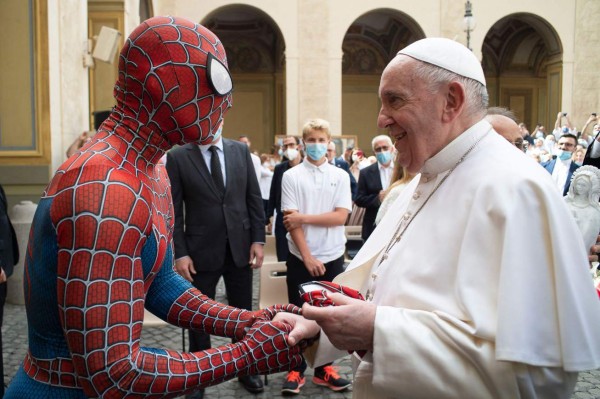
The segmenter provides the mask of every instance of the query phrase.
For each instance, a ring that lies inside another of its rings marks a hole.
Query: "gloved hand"
[[[301,351],[299,346],[290,347],[287,342],[287,336],[292,328],[289,324],[285,323],[257,321],[250,329],[242,341],[237,344],[244,344],[248,363],[247,374],[266,374],[289,370],[298,366],[302,361]]]
[[[255,322],[264,322],[271,321],[276,314],[282,312],[287,312],[299,315],[301,315],[301,308],[298,307],[292,304],[278,304],[259,310],[252,312],[246,311],[240,318],[244,320],[243,329],[237,329],[235,333],[235,338],[239,340],[242,339],[250,327],[254,325]]]

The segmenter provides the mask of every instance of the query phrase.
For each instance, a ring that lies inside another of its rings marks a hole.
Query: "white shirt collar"
[[[439,174],[452,168],[471,146],[493,128],[486,120],[483,119],[473,125],[451,142],[438,153],[426,161],[421,171],[423,175],[430,175],[434,176]]]
[[[214,145],[215,146],[222,151],[223,151],[223,140],[221,136],[218,141],[208,144],[204,145],[198,144],[198,145],[200,149],[203,153],[208,151],[210,147]]]
[[[303,165],[310,170],[312,170],[319,171],[323,173],[327,167],[332,166],[328,161],[322,163],[321,165],[317,166],[313,164],[309,161],[305,159],[305,161],[301,163]]]

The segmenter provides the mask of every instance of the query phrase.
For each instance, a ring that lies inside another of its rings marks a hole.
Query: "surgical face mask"
[[[305,145],[307,156],[313,160],[313,161],[317,161],[323,158],[325,155],[327,151],[327,144],[325,143],[306,143]]]
[[[561,149],[557,150],[557,156],[560,160],[564,161],[569,159],[572,157],[572,153],[571,151],[559,150]]]
[[[540,161],[544,163],[544,162],[548,162],[550,159],[550,155],[548,154],[543,154],[541,155],[540,156]]]
[[[278,150],[278,154],[280,157],[284,155],[284,153],[282,149],[281,148]]]
[[[358,160],[358,156],[356,155],[352,155],[352,156],[351,158],[352,162],[357,162]]]
[[[378,153],[376,153],[376,156],[377,160],[380,164],[384,165],[388,164],[391,160],[391,158],[392,156],[390,151],[382,151]]]
[[[297,149],[289,148],[285,151],[285,155],[288,159],[289,160],[294,160],[296,159],[298,155],[298,151]]]
[[[582,162],[574,162],[576,165],[581,166],[582,166]]]

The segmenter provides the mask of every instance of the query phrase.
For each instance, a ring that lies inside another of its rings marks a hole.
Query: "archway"
[[[378,95],[379,79],[384,68],[400,49],[413,42],[425,37],[424,32],[414,19],[400,11],[389,9],[377,9],[364,14],[355,20],[348,29],[343,41],[342,78],[342,134],[357,136],[359,146],[370,153],[370,141],[378,132],[376,120],[380,106]]]
[[[248,136],[252,143],[252,151],[267,152],[272,148],[275,134],[285,134],[285,58],[284,54],[285,44],[280,30],[272,18],[258,8],[244,5],[233,5],[220,8],[211,13],[201,23],[215,33],[222,41],[226,50],[234,85],[233,104],[225,119],[224,134],[227,138],[236,139],[242,135]]]
[[[525,13],[517,13],[506,16],[495,23],[486,35],[482,48],[482,62],[490,96],[490,105],[504,106],[513,110],[519,119],[527,124],[531,132],[537,123],[545,125],[547,131],[552,131],[557,113],[561,111],[562,73],[562,45],[556,32],[548,22],[536,15]]]

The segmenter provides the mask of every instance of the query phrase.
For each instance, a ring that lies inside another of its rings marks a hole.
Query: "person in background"
[[[534,138],[530,133],[525,123],[522,122],[518,124],[520,131],[523,138],[525,140],[528,142],[528,146],[533,146],[534,142]]]
[[[270,158],[268,154],[263,153],[260,157],[261,161],[261,177],[259,181],[259,185],[263,202],[263,207],[266,216],[267,215],[270,191],[271,184],[274,172],[271,169]],[[265,225],[269,225],[269,218],[265,216]]]
[[[547,134],[544,125],[538,122],[532,135],[534,138],[539,139],[544,139],[546,136]]]
[[[573,163],[574,163],[579,166],[582,166],[583,164],[584,158],[585,160],[586,150],[584,149],[577,149],[573,154],[572,159]]]
[[[597,133],[597,132],[592,131],[592,134],[588,134],[587,131],[588,131],[588,127],[597,125],[599,120],[598,119],[597,113],[591,113],[589,117],[585,123],[580,133],[581,133],[578,137],[581,139],[585,140],[588,144],[589,145],[595,137]]]
[[[229,305],[244,309],[252,310],[252,285],[253,269],[262,267],[263,258],[263,246],[265,242],[265,219],[261,194],[253,163],[247,143],[222,138],[222,125],[212,141],[207,144],[190,143],[168,152],[166,166],[171,184],[175,221],[173,237],[175,254],[175,269],[178,273],[211,299],[215,298],[218,281],[222,277],[224,281]],[[205,350],[211,347],[210,334],[189,330],[190,352]],[[238,379],[248,391],[254,393],[263,392],[263,384],[259,376],[242,376]]]
[[[360,170],[365,167],[360,165],[364,165],[364,152],[359,149],[354,149],[351,156],[351,162],[349,163],[351,172],[357,183],[360,176]]]
[[[299,285],[315,280],[330,281],[343,271],[345,244],[345,231],[343,226],[351,209],[350,181],[347,172],[330,164],[327,160],[327,147],[331,139],[328,121],[320,119],[311,119],[304,124],[302,136],[307,156],[303,163],[285,172],[283,176],[282,187],[281,207],[284,214],[284,225],[289,232],[287,236],[290,253],[286,262],[287,270],[286,280],[289,302],[301,307],[303,302],[299,293]],[[329,363],[318,367],[314,371],[313,383],[327,387],[334,391],[342,391],[350,387],[351,383],[339,375],[336,368]],[[282,388],[282,394],[298,394],[305,383],[304,372],[307,364],[303,364],[288,372]]]
[[[552,133],[556,140],[558,140],[565,134],[576,134],[576,130],[573,126],[569,118],[567,113],[562,111],[557,114],[557,120],[556,118],[554,129]],[[563,121],[564,118],[564,123]]]
[[[364,242],[366,241],[374,229],[376,216],[386,191],[389,186],[394,164],[393,159],[394,149],[390,137],[386,135],[378,135],[372,139],[372,149],[376,155],[377,161],[373,164],[361,170],[358,182],[358,192],[355,201],[357,205],[366,209],[363,220],[361,236]]]
[[[252,152],[251,147],[251,142],[248,136],[244,135],[240,136],[239,135],[238,141],[239,141],[246,144],[250,152],[250,154],[255,172],[257,180],[257,182],[260,182],[261,178],[261,164],[262,164],[261,160],[259,156]]]
[[[477,398],[568,399],[574,391],[579,371],[600,367],[600,302],[590,280],[586,251],[576,225],[549,175],[497,134],[485,119],[488,100],[485,77],[480,61],[467,47],[450,39],[428,38],[416,41],[400,51],[383,71],[379,91],[382,104],[377,127],[388,129],[398,151],[397,162],[419,176],[408,185],[348,267],[334,282],[361,290],[365,301],[337,293],[327,294],[335,306],[319,307],[303,305],[303,317],[317,321],[322,328],[314,366],[352,350],[354,374],[353,395],[357,398]]]
[[[349,164],[347,165],[352,165],[353,163],[352,157],[354,150],[354,146],[350,145],[346,147],[344,152],[343,155],[343,159]]]
[[[384,198],[381,205],[378,210],[375,220],[375,225],[378,225],[384,217],[390,207],[407,185],[414,177],[414,174],[409,173],[406,169],[396,162],[394,165],[394,169],[390,181],[390,185],[385,191]]]
[[[491,124],[494,130],[516,147],[523,152],[526,148],[525,141],[522,136],[522,132],[517,123],[514,113],[508,109],[503,107],[489,107],[487,111],[487,115],[485,119]]]
[[[288,159],[283,161],[275,167],[270,189],[268,210],[266,216],[270,219],[275,214],[274,232],[276,241],[276,250],[278,261],[282,262],[287,260],[289,253],[289,249],[286,236],[287,232],[283,222],[283,213],[281,209],[281,187],[283,175],[286,171],[298,165],[303,161],[302,145],[298,136],[286,136],[282,142],[283,156]]]
[[[336,147],[334,142],[330,141],[327,148],[327,158],[329,163],[344,170],[349,174],[351,191],[352,195],[352,199],[354,200],[357,192],[357,183],[353,175],[350,171],[348,163],[341,158],[343,157],[336,157]]]
[[[18,263],[20,255],[17,238],[12,224],[8,214],[8,201],[2,185],[0,185],[0,376],[3,380],[0,380],[0,398],[4,397],[4,381],[3,344],[1,328],[3,323],[3,312],[7,294],[7,279],[12,275],[14,266]]]
[[[600,168],[600,121],[596,121],[593,127],[590,144],[587,150],[586,154],[583,165],[591,165]]]
[[[571,179],[574,172],[580,166],[572,161],[572,156],[577,144],[576,136],[568,133],[562,135],[558,142],[556,154],[557,155],[556,159],[552,159],[542,164],[543,167],[550,173],[559,193],[562,193],[563,196],[567,194],[571,183]]]

